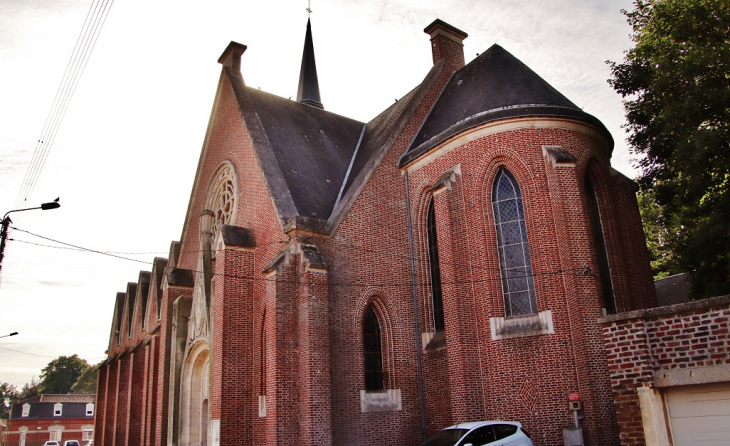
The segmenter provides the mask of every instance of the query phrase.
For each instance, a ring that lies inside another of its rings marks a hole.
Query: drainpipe
[[[420,344],[420,332],[418,316],[418,310],[417,291],[415,267],[413,239],[410,206],[408,178],[408,172],[404,171],[406,202],[408,232],[410,255],[410,261],[412,280],[412,288],[414,311],[415,335],[415,344],[417,356],[418,381],[420,401],[422,439],[426,440],[426,431],[425,404],[423,381],[422,360],[422,356]]]

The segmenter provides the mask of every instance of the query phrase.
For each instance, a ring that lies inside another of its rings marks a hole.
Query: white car
[[[54,441],[50,440],[52,441],[46,441],[44,444],[44,446],[60,446],[58,441]]]
[[[522,428],[521,423],[508,421],[482,421],[476,422],[463,423],[448,427],[438,432],[421,445],[424,446],[482,446],[486,445],[517,446],[534,446],[528,435]]]

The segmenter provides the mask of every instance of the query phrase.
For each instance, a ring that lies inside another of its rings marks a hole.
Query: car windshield
[[[441,431],[440,431],[423,443],[422,446],[453,446],[470,430],[466,429],[446,429]]]

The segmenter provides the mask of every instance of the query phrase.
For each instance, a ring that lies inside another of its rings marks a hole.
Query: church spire
[[[324,108],[321,102],[320,97],[316,67],[311,29],[311,21],[308,19],[306,34],[301,67],[297,97],[297,101],[319,108]]]

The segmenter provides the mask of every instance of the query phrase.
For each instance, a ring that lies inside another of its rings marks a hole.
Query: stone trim
[[[551,163],[553,168],[560,167],[575,167],[577,159],[561,146],[553,145],[543,145],[542,148],[543,154]]]
[[[551,309],[547,310],[534,315],[508,318],[502,317],[494,317],[490,318],[491,335],[492,340],[499,340],[513,338],[546,334],[554,334],[554,329]]]
[[[451,168],[446,171],[433,185],[430,190],[432,196],[436,195],[444,190],[452,190],[452,184],[456,183],[456,177],[457,175],[461,176],[461,165],[457,164]]]
[[[232,246],[252,249],[256,247],[255,240],[252,229],[225,224],[221,226],[221,233],[223,242],[227,247]]]
[[[446,347],[446,340],[445,331],[439,331],[437,332],[425,332],[421,334],[422,340],[422,348],[424,352],[433,352],[445,349]]]
[[[655,372],[654,382],[657,387],[665,387],[726,382],[730,382],[730,364],[715,365],[689,368],[678,368],[666,370],[662,370]]]
[[[730,295],[725,295],[707,299],[677,304],[668,306],[637,310],[599,317],[598,322],[602,324],[624,321],[632,319],[648,319],[666,315],[676,314],[710,308],[716,306],[721,306],[730,305]]]
[[[402,411],[401,389],[391,389],[383,391],[374,391],[370,392],[365,390],[360,390],[361,408],[361,412],[364,413],[381,412]]]

